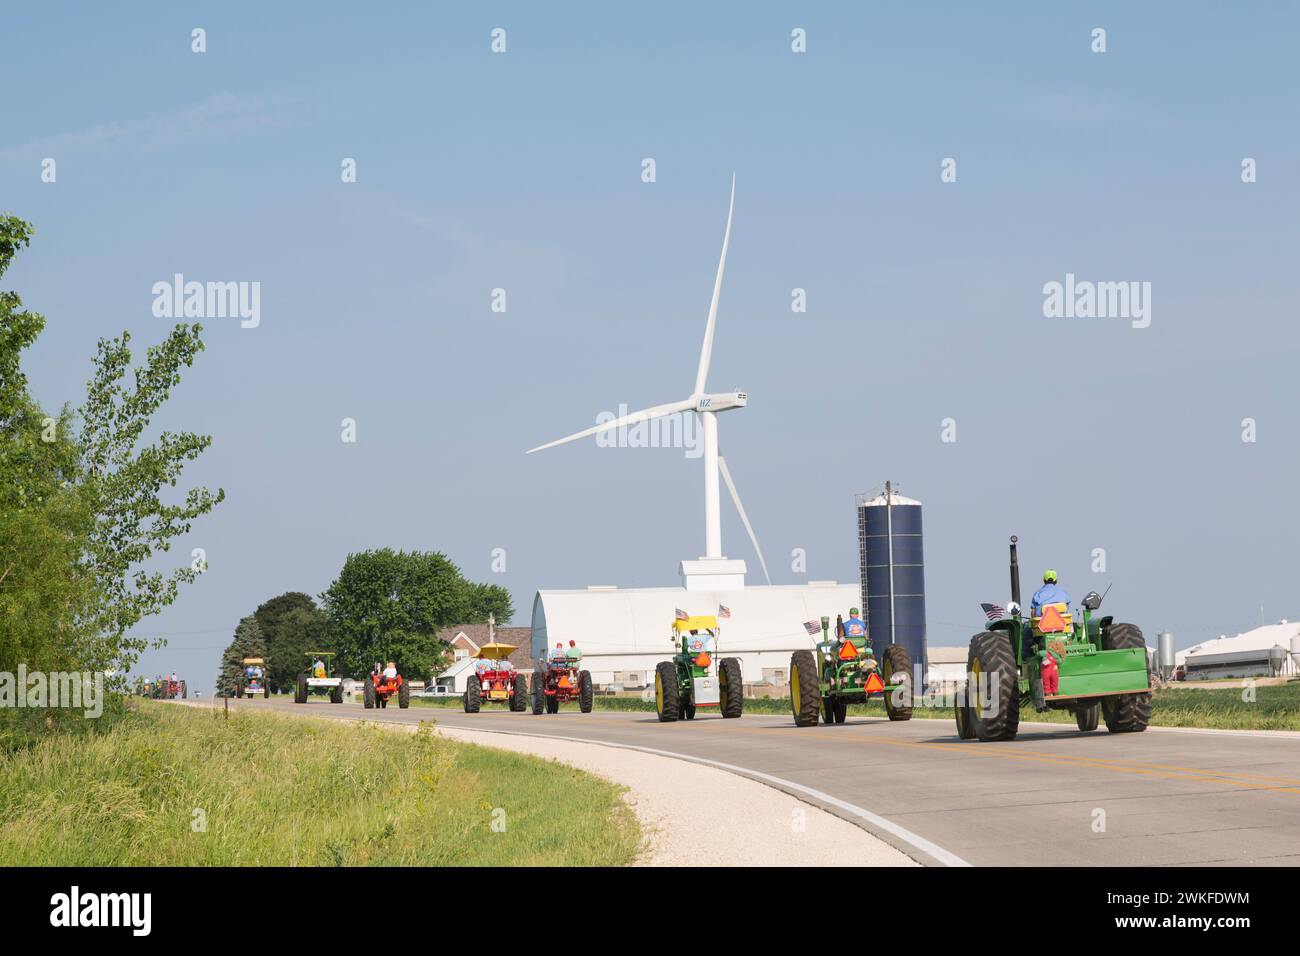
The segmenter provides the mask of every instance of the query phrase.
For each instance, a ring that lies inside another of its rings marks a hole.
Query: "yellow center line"
[[[1202,767],[1187,767],[1166,763],[1134,763],[1099,757],[1082,757],[1071,754],[1036,753],[1028,750],[1010,748],[1003,744],[943,744],[925,740],[893,740],[886,737],[848,736],[835,737],[824,734],[803,735],[815,743],[861,745],[876,744],[893,747],[961,753],[968,757],[988,757],[1100,770],[1113,770],[1117,773],[1174,780],[1191,780],[1202,783],[1224,783],[1247,790],[1300,795],[1300,786],[1263,786],[1267,783],[1300,784],[1300,779],[1239,773],[1227,770],[1206,770]],[[713,734],[741,734],[771,736],[789,735],[792,731],[779,727],[739,727],[730,720],[724,726],[718,721],[693,721],[693,725]],[[630,723],[617,718],[599,717],[589,714],[562,714],[575,719],[575,724],[600,723],[628,727]]]

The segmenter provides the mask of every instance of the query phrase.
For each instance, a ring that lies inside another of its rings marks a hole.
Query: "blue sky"
[[[1005,599],[1005,537],[1018,532],[1027,567],[1055,566],[1074,595],[1114,582],[1107,608],[1153,633],[1170,627],[1181,645],[1300,612],[1295,602],[1298,286],[1297,10],[1292,3],[1255,4],[1247,14],[1214,4],[928,5],[770,4],[262,5],[6,7],[0,18],[9,81],[0,130],[0,207],[34,222],[38,238],[5,279],[50,323],[27,363],[34,390],[50,406],[82,396],[96,338],[130,329],[143,352],[170,324],[151,315],[152,283],[172,277],[261,282],[261,326],[206,319],[207,348],[158,423],[212,433],[215,445],[187,477],[226,489],[227,501],[166,557],[206,548],[211,569],[145,631],[171,639],[141,669],[176,669],[205,686],[238,619],[283,590],[322,591],[350,551],[383,546],[445,550],[469,576],[509,586],[524,624],[537,587],[675,584],[676,562],[703,550],[701,464],[672,449],[603,449],[585,442],[526,457],[523,450],[591,425],[599,412],[684,398],[694,377],[733,169],[738,177],[735,222],[709,387],[746,389],[750,406],[720,419],[722,445],[777,582],[856,578],[854,495],[892,479],[925,503],[930,644],[962,644],[978,627],[980,601]],[[1043,286],[1066,277],[1152,283],[1152,323],[1043,317]],[[738,520],[724,500],[724,550],[757,566]],[[340,182],[342,158],[358,160],[358,182]],[[190,52],[191,28],[207,30],[207,53]],[[790,51],[792,28],[807,30],[807,54]],[[1092,28],[1107,29],[1107,53],[1090,51]],[[57,160],[57,183],[40,182],[42,158]],[[357,443],[340,441],[342,418],[357,419]],[[489,52],[494,27],[507,30],[507,53]],[[957,159],[957,182],[939,182],[943,158]],[[1242,158],[1257,160],[1258,182],[1241,183]],[[790,571],[793,548],[807,551],[807,575]],[[791,313],[794,287],[807,289],[808,312]],[[495,287],[507,289],[507,313],[488,308]],[[1096,547],[1106,548],[1107,574],[1089,571]],[[655,158],[657,182],[641,182],[642,158]],[[492,549],[506,549],[506,573],[492,573]],[[1240,440],[1245,417],[1256,419],[1258,441]],[[955,419],[957,442],[940,441],[943,419]]]

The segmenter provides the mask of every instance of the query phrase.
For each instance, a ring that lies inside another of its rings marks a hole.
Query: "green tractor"
[[[717,658],[717,640],[719,629],[716,616],[693,616],[674,620],[672,642],[675,649],[674,659],[657,664],[655,676],[656,711],[660,722],[672,722],[681,718],[693,720],[698,709],[717,709],[724,718],[740,718],[743,710],[743,678],[739,658]]]
[[[1144,732],[1151,714],[1151,688],[1148,655],[1141,630],[1136,625],[1114,622],[1111,616],[1095,617],[1104,597],[1093,591],[1084,596],[1077,619],[1065,603],[1044,605],[1037,616],[1022,617],[1016,535],[1010,538],[1011,607],[970,640],[968,655],[968,691],[958,694],[955,717],[961,739],[1012,740],[1017,734],[1021,706],[1032,704],[1037,712],[1066,710],[1074,714],[1079,731],[1095,731],[1102,717],[1111,733]]]
[[[837,623],[835,638],[829,637],[830,617],[822,616],[822,640],[814,650],[798,650],[792,655],[790,669],[791,704],[795,722],[798,727],[816,726],[820,716],[826,724],[844,724],[849,703],[865,703],[872,695],[883,694],[887,717],[892,721],[909,720],[912,716],[912,675],[910,658],[905,647],[897,643],[885,647],[882,661],[877,662],[868,636],[845,636],[842,624]]]
[[[327,696],[331,704],[343,703],[343,678],[334,669],[335,652],[309,651],[304,653],[308,661],[307,669],[298,675],[295,691],[294,702],[298,704],[306,704],[310,695],[320,695]]]

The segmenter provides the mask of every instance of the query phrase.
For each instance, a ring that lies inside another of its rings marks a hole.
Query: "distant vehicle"
[[[452,697],[457,696],[454,687],[443,685],[434,684],[430,685],[426,685],[421,691],[417,692],[414,696],[425,699]]]
[[[1177,665],[1173,671],[1172,678],[1175,681],[1186,681],[1186,672],[1185,665]]]
[[[236,682],[236,690],[235,697],[240,698],[253,698],[259,695],[267,699],[270,695],[269,686],[266,681],[266,661],[260,657],[249,657],[242,660],[243,670],[240,678]]]
[[[333,660],[335,656],[334,652],[309,651],[304,654],[309,662],[307,670],[299,675],[294,699],[295,703],[306,704],[310,694],[327,694],[331,703],[343,703],[343,678],[334,672]]]

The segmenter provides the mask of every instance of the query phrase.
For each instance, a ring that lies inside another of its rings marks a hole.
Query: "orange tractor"
[[[508,658],[518,647],[493,641],[482,646],[475,656],[473,673],[469,676],[463,700],[464,713],[479,713],[482,702],[506,704],[511,711],[522,712],[527,708],[527,682]]]
[[[396,696],[400,710],[409,708],[410,686],[395,670],[391,676],[377,667],[363,684],[363,700],[365,709],[386,708],[390,699]]]
[[[558,642],[550,654],[537,660],[532,680],[532,713],[536,715],[557,713],[560,703],[577,700],[582,714],[591,712],[594,700],[594,690],[590,673],[580,669],[581,653],[576,647],[575,642],[571,640],[567,651]]]

